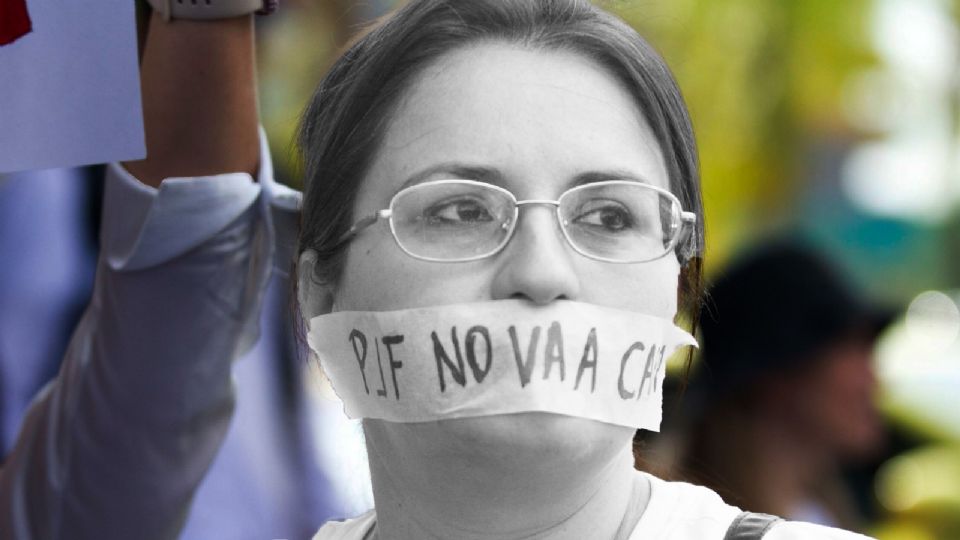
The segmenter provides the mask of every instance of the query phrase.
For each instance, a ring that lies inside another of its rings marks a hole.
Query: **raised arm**
[[[151,16],[141,67],[141,76],[147,149],[147,159],[126,163],[125,167],[143,183],[156,187],[166,177],[198,176],[229,172],[256,173],[259,157],[254,59],[254,39],[252,15],[212,21],[174,20],[164,21],[157,12]]]
[[[251,16],[209,22],[165,21],[154,14],[144,53],[142,73],[148,152],[147,160],[108,167],[101,232],[101,250],[93,296],[73,335],[58,376],[34,399],[13,450],[0,470],[0,540],[121,539],[176,539],[189,511],[191,499],[223,442],[235,407],[230,364],[255,341],[260,298],[271,266],[272,234],[264,187],[272,185],[269,159],[258,140]]]

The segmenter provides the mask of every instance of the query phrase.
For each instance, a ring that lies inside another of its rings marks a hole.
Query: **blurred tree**
[[[690,107],[701,153],[704,194],[708,226],[708,270],[721,266],[738,245],[774,226],[792,219],[798,194],[810,169],[804,150],[818,140],[855,137],[842,112],[842,95],[847,76],[876,62],[869,40],[870,0],[798,0],[784,3],[761,0],[676,0],[671,2],[611,1],[605,3],[655,44],[673,69]]]
[[[302,182],[297,170],[293,141],[301,113],[319,81],[336,55],[361,28],[386,12],[396,4],[391,0],[370,0],[363,2],[352,0],[289,0],[276,16],[263,19],[259,27],[261,42],[258,48],[259,81],[263,124],[268,134],[279,180],[299,188]]]

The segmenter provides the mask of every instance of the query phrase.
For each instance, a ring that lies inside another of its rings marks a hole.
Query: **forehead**
[[[496,170],[498,181],[521,197],[556,196],[574,179],[595,172],[620,171],[666,189],[668,182],[661,151],[645,119],[629,93],[612,75],[584,56],[566,51],[530,49],[503,43],[483,43],[449,53],[427,68],[414,82],[397,107],[369,173],[365,192],[381,192],[377,199],[388,198],[411,178],[427,180],[451,176],[441,164],[448,163]],[[436,169],[434,173],[422,175],[426,169]]]

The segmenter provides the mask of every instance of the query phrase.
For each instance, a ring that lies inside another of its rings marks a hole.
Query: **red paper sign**
[[[6,45],[13,42],[24,35],[30,32],[32,28],[26,5],[26,0],[0,0],[0,46]]]

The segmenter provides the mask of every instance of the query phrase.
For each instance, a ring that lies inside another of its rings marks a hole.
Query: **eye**
[[[424,210],[423,216],[430,225],[462,225],[491,222],[494,218],[484,202],[476,199],[468,198],[457,198],[435,204]]]
[[[610,199],[594,199],[584,203],[579,209],[573,222],[579,225],[601,230],[605,232],[618,232],[628,229],[634,228],[637,224],[636,220],[628,208],[621,203]]]

